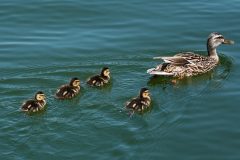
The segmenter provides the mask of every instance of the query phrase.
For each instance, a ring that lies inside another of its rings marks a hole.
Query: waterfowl
[[[43,110],[45,108],[46,102],[44,93],[42,91],[38,91],[35,95],[35,96],[33,100],[29,100],[25,101],[22,105],[21,110],[25,112],[35,112]]]
[[[219,58],[216,49],[219,45],[224,44],[234,44],[234,41],[225,39],[222,35],[216,32],[212,32],[209,36],[207,40],[207,49],[208,55],[206,56],[201,55],[193,53],[194,52],[185,52],[177,54],[172,57],[154,57],[154,59],[162,59],[164,62],[156,67],[154,68],[148,69],[147,72],[148,73],[152,75],[160,75],[177,77],[179,78],[188,77],[205,73],[211,70],[218,64],[219,60]]]
[[[56,98],[61,99],[70,99],[75,97],[80,91],[80,81],[79,79],[75,77],[76,78],[73,78],[71,79],[69,84],[62,85],[57,91],[56,94]]]
[[[134,111],[142,112],[143,111],[150,107],[151,101],[151,99],[149,89],[145,88],[142,88],[139,93],[138,97],[134,98],[128,102],[127,101],[126,108],[131,109]]]
[[[87,80],[87,84],[89,84],[91,86],[95,86],[100,87],[108,83],[109,83],[110,79],[110,71],[108,67],[103,67],[105,68],[102,68],[100,75],[96,75],[91,77]]]

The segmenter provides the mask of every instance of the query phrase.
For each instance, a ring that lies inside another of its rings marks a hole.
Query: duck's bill
[[[227,44],[231,45],[234,44],[234,41],[225,39],[223,43],[223,44]]]

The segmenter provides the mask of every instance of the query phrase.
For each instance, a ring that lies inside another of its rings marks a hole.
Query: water
[[[32,1],[2,0],[0,6],[0,76],[0,159],[129,159],[177,159],[191,160],[196,159],[203,160],[240,160],[239,146],[240,130],[239,102],[240,88],[239,84],[240,68],[239,58],[240,24],[240,4],[238,0],[224,1],[188,1],[182,2],[175,0],[168,1],[144,0],[100,1],[96,0],[88,1],[84,0],[58,1],[54,0]],[[213,72],[197,77],[186,79],[174,85],[163,79],[152,79],[146,74],[146,70],[158,64],[158,60],[152,60],[153,56],[172,55],[181,51],[195,51],[201,54],[206,54],[206,40],[209,33],[218,31],[226,37],[235,40],[236,44],[232,46],[222,46],[218,48],[222,62]],[[137,94],[140,88],[146,86],[152,92],[153,106],[151,111],[141,115],[134,114],[131,118],[123,109],[124,103],[129,99]],[[48,104],[47,110],[40,114],[30,116],[20,112],[19,107],[24,100],[31,98],[38,89],[46,92]],[[53,95],[59,86],[66,83],[75,75],[81,79],[83,89],[80,96],[70,101],[59,101],[54,99]],[[102,66],[109,66],[112,73],[112,83],[104,89],[96,89],[88,87],[85,82],[89,76],[99,72]]]

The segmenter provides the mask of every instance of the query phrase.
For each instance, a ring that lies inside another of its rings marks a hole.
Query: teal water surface
[[[199,1],[153,0],[101,0],[68,0],[43,0],[38,2],[31,0],[2,0],[0,6],[0,108],[0,159],[85,159],[136,159],[191,160],[240,160],[240,134],[240,109],[239,105],[240,89],[239,83],[240,71],[239,55],[240,27],[240,0]],[[219,32],[227,38],[235,40],[236,44],[232,46],[220,46],[218,50],[221,62],[215,70],[204,75],[186,79],[174,85],[161,78],[151,78],[145,71],[161,62],[151,58],[155,56],[173,55],[181,51],[194,51],[200,54],[206,54],[206,38],[212,32]],[[141,115],[135,114],[131,116],[123,109],[125,102],[132,97],[136,96],[141,87],[148,87],[152,94],[153,103],[151,111]],[[48,105],[45,112],[31,116],[21,113],[19,109],[23,101],[32,97],[37,90],[46,92]],[[59,86],[68,82],[71,77],[80,77],[82,88],[81,95],[70,101],[61,101],[54,99],[53,95]],[[102,89],[95,89],[87,86],[85,81],[90,76],[99,72],[102,66],[109,66],[112,74],[112,80],[110,85]]]

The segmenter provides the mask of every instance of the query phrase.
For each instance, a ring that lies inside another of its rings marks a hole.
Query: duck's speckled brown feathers
[[[188,53],[180,53],[170,58],[171,62],[172,63],[163,63],[156,67],[156,71],[161,71],[169,73],[172,73],[174,77],[180,77],[180,78],[192,76],[200,74],[205,73],[211,70],[217,65],[217,61],[214,59],[210,57],[204,56],[197,54],[195,54],[191,52],[186,52]],[[168,60],[166,57],[166,59],[162,58],[166,61]]]

